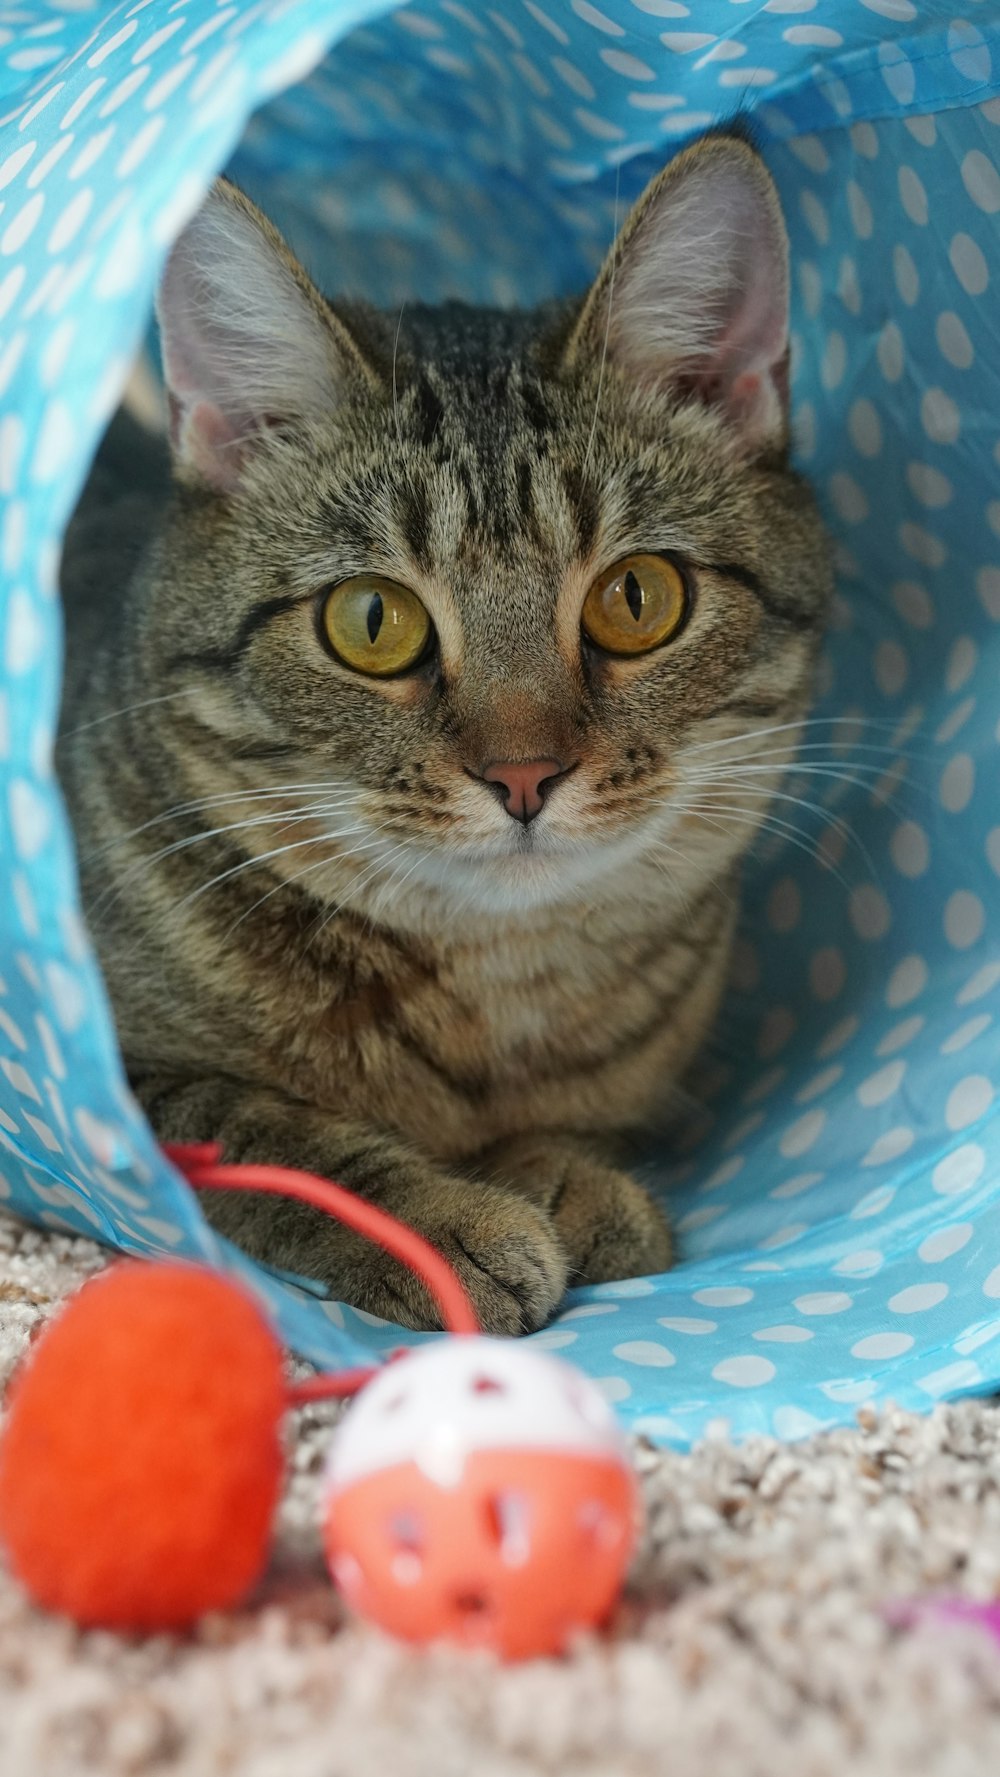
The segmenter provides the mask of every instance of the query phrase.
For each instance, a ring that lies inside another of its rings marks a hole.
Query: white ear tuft
[[[236,188],[220,180],[175,244],[163,275],[157,305],[171,418],[171,440],[180,473],[226,493],[236,486],[248,450],[267,427],[328,410],[338,394],[338,326],[274,228]]]
[[[779,448],[787,441],[788,313],[788,249],[785,228],[773,181],[756,153],[741,140],[712,136],[686,150],[651,183],[628,219],[609,258],[587,300],[570,344],[570,358],[602,352],[606,340],[608,361],[640,387],[672,389],[694,394],[723,412],[751,451]]]

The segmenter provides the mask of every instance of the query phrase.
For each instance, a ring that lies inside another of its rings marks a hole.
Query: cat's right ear
[[[247,457],[267,429],[325,413],[343,396],[345,381],[372,378],[348,331],[340,325],[271,224],[237,188],[220,179],[178,239],[169,256],[157,300],[175,467],[181,478],[226,494],[238,486]]]
[[[669,393],[699,400],[722,415],[747,453],[783,450],[787,442],[789,337],[788,242],[775,186],[763,162],[745,139],[714,133],[683,150],[649,186],[629,216],[579,316],[567,349],[568,367],[611,365],[639,391]]]

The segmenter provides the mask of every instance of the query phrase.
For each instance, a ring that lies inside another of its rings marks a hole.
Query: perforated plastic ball
[[[616,1601],[634,1544],[639,1519],[638,1492],[623,1437],[598,1388],[571,1366],[528,1345],[465,1336],[427,1346],[388,1366],[358,1397],[335,1434],[327,1467],[324,1500],[324,1545],[335,1582],[353,1609],[391,1633],[418,1643],[439,1640],[489,1647],[508,1660],[558,1653],[575,1632],[603,1624]]]
[[[180,1629],[210,1609],[224,1608],[239,1600],[263,1569],[283,1470],[281,1427],[284,1399],[281,1347],[250,1295],[222,1277],[187,1264],[122,1263],[85,1285],[46,1329],[13,1381],[0,1449],[0,1537],[15,1573],[37,1602],[85,1624],[136,1630]]]

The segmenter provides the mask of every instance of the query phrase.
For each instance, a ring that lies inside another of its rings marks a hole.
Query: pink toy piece
[[[932,1595],[890,1606],[885,1613],[891,1623],[897,1627],[913,1629],[928,1623],[937,1625],[954,1624],[966,1624],[981,1629],[996,1642],[1000,1644],[1000,1601],[982,1602],[958,1596]]]

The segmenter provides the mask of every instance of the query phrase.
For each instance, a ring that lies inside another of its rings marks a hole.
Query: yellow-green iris
[[[328,642],[339,659],[355,670],[371,676],[388,677],[405,672],[418,662],[426,650],[432,627],[426,608],[412,591],[399,583],[377,575],[357,575],[340,583],[331,590],[323,608],[322,621]]]
[[[601,649],[613,655],[630,656],[642,655],[664,644],[681,629],[687,610],[687,598],[684,580],[678,568],[670,560],[655,554],[635,554],[618,562],[592,584],[583,607],[582,623],[585,633]]]

